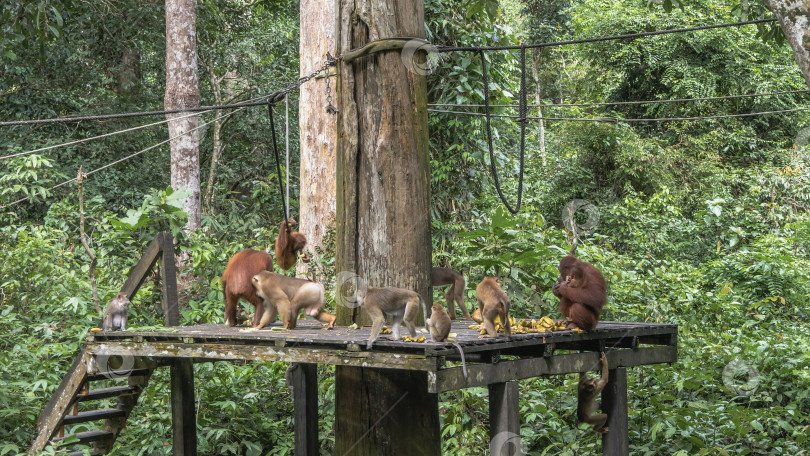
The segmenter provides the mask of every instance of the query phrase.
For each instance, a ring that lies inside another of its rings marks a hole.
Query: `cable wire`
[[[775,18],[719,24],[686,28],[665,30],[619,35],[553,42],[524,45],[496,46],[448,46],[442,45],[436,46],[436,51],[441,52],[465,51],[472,52],[488,51],[511,50],[517,50],[523,47],[528,49],[560,46],[615,40],[647,37],[661,35],[722,28],[773,22],[778,19]]]
[[[78,144],[133,131],[170,122],[175,120],[179,120],[193,116],[197,116],[214,111],[212,110],[192,113],[170,119],[166,119],[148,124],[147,124],[113,132],[60,144],[52,145],[29,151],[12,154],[4,156],[0,156],[0,160],[13,158],[19,156],[31,154],[62,147]],[[264,97],[257,97],[246,101],[248,102],[255,101]]]
[[[657,104],[681,102],[704,101],[724,100],[782,95],[806,93],[810,92],[810,89],[796,90],[734,95],[713,97],[687,98],[660,100],[625,101],[609,102],[577,103],[543,104],[528,104],[529,107],[553,108],[560,107],[579,107],[600,106],[623,105]],[[440,107],[444,106],[451,107],[484,107],[484,104],[464,104],[442,103],[431,103],[426,106],[433,107]],[[519,107],[519,104],[490,104],[490,107]]]
[[[96,169],[90,171],[84,174],[85,176],[93,174],[132,158],[190,133],[200,129],[216,121],[229,116],[245,108],[238,108],[231,112],[226,113],[185,132],[179,134],[166,140],[148,147],[140,151],[134,153]],[[31,195],[27,197],[22,198],[6,205],[0,206],[0,209],[4,209],[15,205],[25,201],[31,199]],[[76,181],[78,178],[73,178],[50,187],[47,191],[50,191]]]
[[[533,120],[556,121],[591,122],[622,123],[658,122],[673,121],[685,121],[715,119],[743,117],[747,117],[805,111],[810,110],[810,107],[802,107],[793,109],[766,111],[747,113],[706,116],[682,117],[656,118],[646,119],[637,118],[625,119],[612,117],[592,118],[549,117],[526,116],[525,119]],[[468,112],[445,110],[428,109],[427,112],[450,114],[476,116],[488,116],[484,113]],[[512,115],[507,115],[489,114],[489,117],[495,117],[520,119],[520,116]]]

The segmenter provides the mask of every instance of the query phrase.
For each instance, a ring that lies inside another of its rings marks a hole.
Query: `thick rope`
[[[484,90],[485,115],[486,119],[486,135],[492,173],[495,187],[499,197],[509,212],[516,215],[520,210],[522,199],[524,168],[526,109],[525,59],[525,48],[523,48],[521,54],[521,86],[520,93],[521,107],[521,115],[519,119],[521,127],[520,163],[519,174],[518,193],[516,205],[514,209],[505,198],[501,186],[497,170],[492,138],[491,121],[491,116],[489,106],[489,92],[486,59],[485,55],[483,51],[479,52],[482,63],[482,67]]]
[[[281,175],[281,170],[280,159],[277,144],[275,130],[273,108],[273,103],[267,103],[270,123],[272,147],[275,158],[277,173],[277,177],[280,193],[282,200],[285,193]],[[284,213],[289,215],[289,208],[286,201],[284,204]],[[287,231],[291,231],[287,218],[285,217],[284,221]]]

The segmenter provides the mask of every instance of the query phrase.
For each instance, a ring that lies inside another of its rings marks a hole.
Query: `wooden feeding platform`
[[[442,454],[438,393],[465,388],[486,386],[489,391],[489,420],[492,455],[522,455],[517,380],[598,370],[600,352],[606,352],[610,378],[602,394],[602,410],[608,414],[608,432],[602,436],[604,455],[629,455],[626,367],[677,361],[677,325],[603,321],[590,332],[561,331],[522,334],[481,339],[471,320],[454,321],[452,331],[466,361],[466,376],[458,347],[449,343],[391,341],[388,335],[379,335],[372,350],[365,349],[370,328],[324,330],[320,321],[299,319],[296,330],[283,330],[278,322],[261,330],[212,324],[178,327],[177,291],[171,235],[162,232],[155,238],[121,290],[132,298],[154,265],[161,259],[162,305],[167,327],[163,330],[88,333],[87,340],[38,420],[38,434],[31,448],[31,453],[72,434],[81,442],[92,446],[91,456],[109,453],[155,369],[169,366],[174,455],[196,455],[197,438],[193,362],[246,361],[278,361],[291,363],[288,379],[293,390],[296,455],[320,455],[318,436],[317,365],[335,365],[335,455],[438,455]],[[117,401],[115,407],[94,409],[92,403],[101,399]],[[86,423],[72,433],[75,423],[104,422],[88,432]],[[97,381],[126,383],[93,389]]]
[[[469,320],[455,321],[451,331],[456,334],[455,341],[464,351],[468,373],[465,379],[461,364],[448,365],[446,361],[461,361],[461,355],[454,344],[432,342],[426,333],[428,341],[421,343],[388,340],[390,335],[380,334],[372,350],[365,350],[370,328],[349,329],[343,326],[327,331],[316,320],[301,320],[295,330],[283,330],[278,322],[261,330],[212,324],[206,325],[169,327],[160,331],[101,332],[87,335],[87,350],[91,355],[143,357],[157,359],[191,359],[196,362],[238,360],[291,362],[388,369],[400,369],[428,372],[428,392],[436,393],[500,382],[540,376],[571,373],[597,369],[599,352],[606,351],[610,368],[674,362],[677,357],[677,325],[602,321],[594,331],[579,333],[574,331],[516,334],[510,337],[480,338],[477,330],[467,328],[473,322]],[[407,336],[408,332],[403,326],[402,334]]]

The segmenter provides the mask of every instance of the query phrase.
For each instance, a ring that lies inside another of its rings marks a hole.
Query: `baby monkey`
[[[587,423],[593,425],[593,430],[597,432],[604,433],[608,432],[608,427],[605,425],[608,417],[606,413],[593,414],[597,409],[601,409],[601,403],[596,401],[596,397],[604,388],[608,380],[608,366],[605,354],[604,352],[601,353],[602,373],[601,380],[593,379],[589,379],[584,372],[580,373],[580,377],[578,387],[578,397],[577,418],[579,423]]]
[[[427,321],[426,324],[430,332],[432,340],[436,342],[442,342],[446,340],[451,330],[451,320],[449,314],[444,309],[441,303],[435,302],[432,307],[432,312],[430,317]]]

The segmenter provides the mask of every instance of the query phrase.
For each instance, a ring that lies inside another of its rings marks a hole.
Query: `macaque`
[[[297,223],[294,218],[289,218],[286,223],[282,220],[280,227],[279,234],[276,240],[275,247],[275,254],[279,267],[283,270],[289,269],[295,265],[298,255],[304,248],[307,242],[306,237],[299,232],[292,232],[291,227]],[[302,261],[308,262],[310,258],[307,254],[302,254]]]
[[[509,310],[511,303],[509,297],[501,290],[499,280],[493,276],[487,276],[478,285],[476,291],[479,309],[487,334],[480,337],[497,337],[497,333],[494,321],[496,316],[500,317],[506,335],[511,337],[511,325],[509,319]]]
[[[128,309],[130,302],[125,292],[119,292],[108,304],[103,317],[102,324],[102,331],[116,331],[118,330],[125,331],[128,317]]]
[[[481,315],[481,311],[479,308],[475,308],[473,314],[472,312],[471,318],[479,324],[483,322],[483,319]]]
[[[589,263],[581,261],[572,255],[567,255],[561,261],[559,267],[560,277],[552,289],[554,295],[560,298],[559,309],[566,321],[568,329],[578,328],[587,331],[593,330],[596,326],[606,302],[606,282],[601,272]]]
[[[258,324],[255,328],[260,329],[272,322],[279,316],[285,329],[294,329],[300,310],[305,308],[305,314],[313,317],[324,323],[328,323],[327,329],[333,329],[336,316],[322,309],[324,302],[324,289],[322,284],[304,279],[289,277],[268,271],[262,271],[252,277],[253,285],[258,296],[263,299],[264,311]]]
[[[608,366],[605,354],[603,351],[601,355],[602,372],[600,380],[595,379],[589,379],[584,372],[580,373],[578,388],[578,397],[577,418],[579,423],[587,423],[593,425],[593,430],[597,432],[604,433],[608,432],[608,428],[605,424],[608,417],[606,413],[593,414],[596,410],[601,408],[601,403],[596,401],[596,397],[604,388],[608,380]]]
[[[430,331],[431,337],[434,342],[441,342],[446,340],[450,332],[451,326],[451,318],[444,309],[441,303],[435,302],[432,307],[432,310],[430,318],[426,320],[426,325]]]
[[[356,296],[358,306],[363,306],[372,320],[371,334],[368,340],[366,348],[371,349],[385,321],[385,316],[390,314],[393,318],[392,325],[392,340],[400,340],[400,324],[404,321],[412,337],[417,337],[415,324],[421,304],[425,319],[427,321],[427,309],[423,299],[419,294],[413,291],[399,288],[389,287],[380,288],[374,287],[368,287],[357,291]]]
[[[228,263],[222,277],[222,281],[225,303],[225,325],[234,326],[238,323],[238,307],[239,299],[243,298],[255,307],[252,326],[257,327],[263,314],[263,299],[256,294],[256,290],[252,284],[252,278],[261,271],[273,271],[273,260],[271,255],[266,252],[252,249],[245,249],[235,254]]]
[[[433,286],[441,286],[450,285],[445,297],[446,297],[447,307],[451,320],[456,319],[455,303],[458,303],[466,320],[471,318],[467,307],[464,302],[465,281],[463,276],[458,272],[450,268],[438,267],[433,267],[431,271],[431,281]]]

